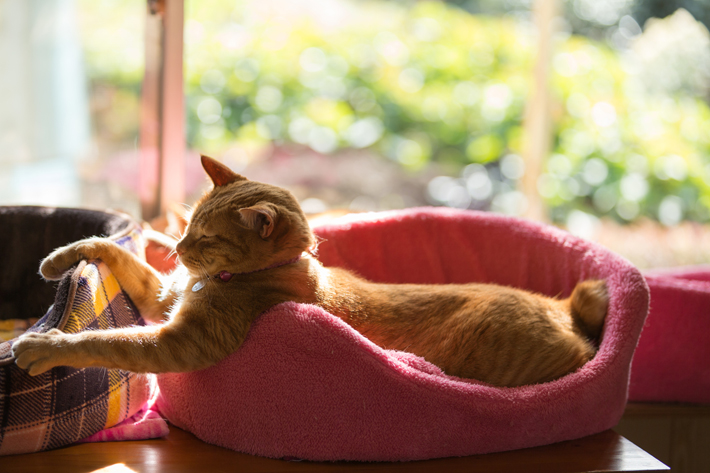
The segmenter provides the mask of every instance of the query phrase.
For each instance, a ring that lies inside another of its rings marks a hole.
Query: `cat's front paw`
[[[57,280],[61,279],[64,273],[75,264],[83,259],[90,259],[97,258],[101,248],[105,244],[105,240],[98,238],[91,238],[79,241],[64,247],[60,247],[55,250],[41,262],[40,269],[40,274],[47,280]]]
[[[62,352],[68,335],[56,329],[53,329],[45,334],[33,333],[29,333],[22,336],[12,344],[12,350],[16,365],[28,371],[30,375],[35,376],[45,372],[56,366],[62,365],[61,358]]]

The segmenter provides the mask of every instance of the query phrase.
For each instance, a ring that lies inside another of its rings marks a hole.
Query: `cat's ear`
[[[263,202],[261,202],[250,207],[239,209],[239,211],[248,227],[259,233],[259,234],[262,239],[266,239],[272,234],[278,217],[277,213],[273,206]]]
[[[212,181],[215,187],[222,186],[238,180],[247,180],[246,178],[234,172],[223,164],[210,157],[201,154],[201,162],[204,169]]]

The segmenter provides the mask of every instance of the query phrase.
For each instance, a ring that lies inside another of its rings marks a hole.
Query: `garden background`
[[[187,0],[184,42],[188,203],[207,187],[196,155],[211,154],[251,178],[291,188],[309,213],[333,210],[371,211],[422,205],[443,205],[524,216],[531,202],[520,184],[526,173],[523,145],[525,109],[530,97],[538,34],[532,20],[532,5],[524,0],[439,2],[435,1]],[[558,3],[550,68],[552,144],[534,188],[545,204],[544,220],[611,247],[642,267],[710,262],[710,80],[709,2],[703,1],[572,0]],[[138,194],[140,105],[143,74],[145,2],[140,0],[68,0],[24,2],[0,0],[0,58],[11,66],[0,73],[0,84],[9,96],[0,107],[0,203],[37,203],[122,208],[140,219]]]

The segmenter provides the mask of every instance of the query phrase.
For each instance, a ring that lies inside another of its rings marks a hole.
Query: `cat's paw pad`
[[[61,279],[64,273],[75,264],[83,259],[87,259],[96,258],[104,242],[98,238],[89,238],[55,250],[43,260],[40,266],[40,273],[46,280],[56,280]]]
[[[64,273],[70,268],[72,264],[67,264],[61,261],[52,254],[42,261],[40,267],[40,273],[43,278],[47,280],[57,280],[61,279]]]
[[[28,371],[30,375],[35,376],[45,372],[54,367],[60,365],[60,353],[62,349],[62,341],[68,336],[56,328],[44,334],[34,333],[29,333],[22,336],[12,344],[12,352],[17,366]]]

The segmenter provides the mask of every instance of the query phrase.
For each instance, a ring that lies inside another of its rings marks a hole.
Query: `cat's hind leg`
[[[577,284],[570,297],[570,306],[573,318],[575,322],[585,335],[592,339],[596,339],[600,336],[605,318],[607,314],[609,303],[608,289],[604,280],[587,280]]]

